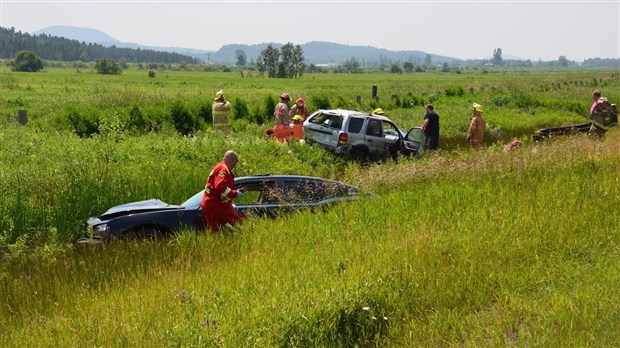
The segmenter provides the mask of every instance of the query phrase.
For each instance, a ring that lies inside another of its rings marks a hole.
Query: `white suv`
[[[403,130],[399,128],[387,117],[357,111],[339,110],[319,110],[308,117],[303,125],[305,141],[309,144],[316,144],[336,153],[341,154],[349,154],[358,161],[363,161],[369,158],[397,158],[399,152],[407,156],[412,155],[418,157],[423,154],[424,133],[420,127],[414,127],[405,134]]]

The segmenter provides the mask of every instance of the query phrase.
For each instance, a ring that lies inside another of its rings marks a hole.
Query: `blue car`
[[[235,187],[244,187],[244,194],[235,201],[236,208],[246,217],[263,216],[276,217],[280,214],[302,209],[325,208],[336,202],[357,199],[360,193],[356,187],[340,182],[318,177],[286,175],[260,175],[235,178]],[[119,205],[111,208],[101,215],[87,220],[91,236],[80,240],[78,244],[97,244],[109,239],[118,239],[126,237],[153,237],[166,235],[184,229],[200,230],[205,229],[205,225],[201,206],[202,190],[179,205],[172,205],[157,199],[153,199]]]

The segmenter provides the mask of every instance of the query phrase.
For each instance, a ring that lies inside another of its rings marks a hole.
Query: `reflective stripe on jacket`
[[[481,143],[483,139],[486,128],[486,123],[482,116],[473,116],[470,123],[469,132],[470,141],[473,143]]]
[[[236,196],[237,198],[237,190],[234,189],[234,176],[226,166],[223,161],[216,165],[211,173],[210,173],[205,186],[205,191],[204,198],[207,200],[215,200],[224,203],[231,203]]]

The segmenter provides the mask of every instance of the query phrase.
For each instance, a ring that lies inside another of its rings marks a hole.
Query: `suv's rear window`
[[[322,124],[328,126],[332,128],[340,129],[342,126],[343,118],[341,115],[325,114],[320,114],[311,118],[308,123],[318,124]]]
[[[361,118],[351,117],[349,120],[349,123],[347,132],[350,133],[359,133],[361,130],[365,119]]]

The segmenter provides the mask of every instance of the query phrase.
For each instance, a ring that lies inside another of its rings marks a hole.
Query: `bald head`
[[[227,150],[229,151],[226,151],[223,157],[223,161],[226,166],[230,169],[232,170],[235,166],[238,161],[238,157],[236,152],[231,150]]]

